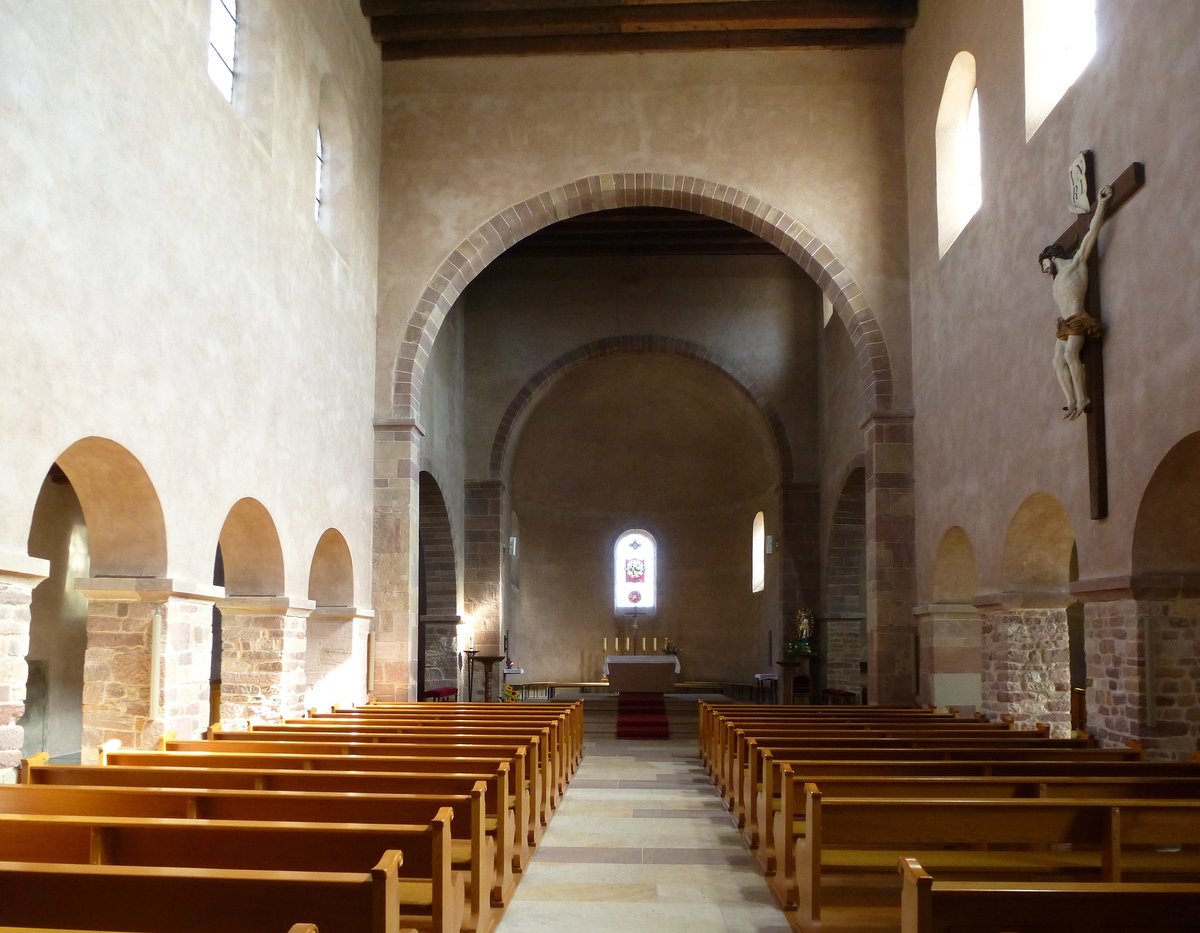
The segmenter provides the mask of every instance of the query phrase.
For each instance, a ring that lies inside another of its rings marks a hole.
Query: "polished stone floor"
[[[587,741],[586,756],[499,925],[498,933],[532,933],[536,931],[651,931],[655,933],[741,931],[787,933],[790,928],[724,810],[698,759],[695,738],[672,740],[623,740],[594,738]]]

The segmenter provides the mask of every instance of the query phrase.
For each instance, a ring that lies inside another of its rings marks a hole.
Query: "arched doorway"
[[[33,590],[30,612],[30,638],[27,658],[28,670],[24,716],[16,723],[24,729],[23,757],[44,752],[57,761],[77,760],[82,747],[84,672],[84,660],[87,643],[88,599],[74,588],[74,579],[90,577],[90,555],[87,526],[81,504],[69,479],[56,462],[48,471],[34,508],[28,548],[30,556],[49,560],[49,576]]]

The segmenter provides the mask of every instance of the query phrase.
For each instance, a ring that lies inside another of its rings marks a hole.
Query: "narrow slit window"
[[[765,564],[766,546],[765,523],[764,513],[760,511],[755,516],[752,527],[752,592],[756,593],[761,592],[765,589]]]
[[[321,216],[324,170],[325,166],[325,159],[324,144],[321,130],[319,126],[316,133],[314,195],[314,220],[319,221]]]
[[[235,72],[235,59],[237,28],[237,0],[210,0],[210,17],[209,44],[207,68],[210,79],[220,91],[227,102],[233,103]]]

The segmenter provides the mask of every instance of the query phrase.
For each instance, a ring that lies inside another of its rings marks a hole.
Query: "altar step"
[[[617,727],[618,703],[616,694],[588,694],[583,697],[585,704],[584,721],[585,737],[610,738],[616,737]],[[665,711],[671,739],[695,739],[698,734],[698,697],[688,695],[683,698],[668,694],[665,698]]]

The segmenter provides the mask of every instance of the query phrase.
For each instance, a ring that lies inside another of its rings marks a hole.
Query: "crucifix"
[[[1100,335],[1100,314],[1098,258],[1094,249],[1100,226],[1144,185],[1144,165],[1135,161],[1110,185],[1100,190],[1093,206],[1091,193],[1095,191],[1093,154],[1089,151],[1082,153],[1069,170],[1072,194],[1071,210],[1079,214],[1074,223],[1038,256],[1043,270],[1055,278],[1053,293],[1060,313],[1054,364],[1067,401],[1064,418],[1073,421],[1081,414],[1086,417],[1087,431],[1091,518],[1097,520],[1108,516],[1106,444],[1104,414],[1102,342]]]

